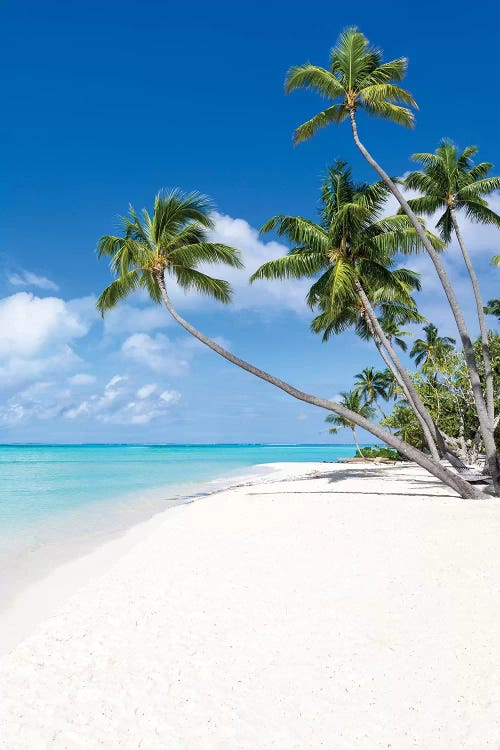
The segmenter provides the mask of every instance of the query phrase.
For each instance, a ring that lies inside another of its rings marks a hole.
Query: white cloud
[[[46,277],[39,276],[29,271],[23,270],[18,273],[12,273],[8,275],[8,280],[11,285],[27,287],[34,287],[49,291],[58,291],[58,285]]]
[[[173,324],[173,320],[165,308],[155,305],[147,298],[143,301],[148,305],[145,307],[140,307],[139,305],[123,302],[104,316],[104,331],[111,334],[127,334],[147,332]],[[142,295],[136,294],[134,298],[139,300]]]
[[[158,333],[154,337],[144,333],[137,333],[126,339],[122,346],[122,351],[125,357],[151,369],[156,372],[161,372],[176,376],[183,375],[188,372],[192,346],[181,339],[173,343],[163,334]]]
[[[148,397],[157,390],[157,384],[148,384],[138,389],[137,394],[136,394],[139,399],[143,399]]]
[[[96,382],[96,378],[94,375],[83,373],[79,373],[68,378],[68,382],[72,385],[78,386],[81,385],[88,385],[92,384]]]
[[[65,301],[56,297],[41,298],[26,292],[20,292],[0,300],[0,381],[5,383],[30,380],[41,376],[45,373],[55,370],[60,371],[73,366],[80,360],[69,344],[86,335],[91,325],[92,320],[88,313],[88,299]]]
[[[135,396],[127,377],[116,375],[109,381],[100,395],[96,394],[71,408],[65,411],[64,416],[72,420],[82,417],[92,418],[103,423],[114,424],[147,424],[156,418],[166,415],[170,407],[177,403],[181,398],[180,393],[174,390],[163,392],[159,398],[154,395],[157,389],[156,384],[148,384],[137,389]]]

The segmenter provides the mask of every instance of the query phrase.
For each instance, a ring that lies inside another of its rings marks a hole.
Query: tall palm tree
[[[446,336],[440,336],[437,327],[431,323],[422,328],[425,333],[425,338],[416,339],[410,352],[410,356],[414,359],[417,366],[422,366],[422,370],[425,372],[433,371],[440,368],[439,367],[445,354],[452,351],[456,342],[453,338]]]
[[[379,410],[384,419],[385,415],[377,399],[388,400],[387,387],[387,379],[384,372],[378,371],[371,367],[366,367],[359,373],[355,375],[356,380],[354,385],[353,392],[361,396],[363,403],[373,405]]]
[[[345,408],[357,413],[368,419],[372,418],[375,411],[373,406],[369,403],[363,400],[361,393],[354,391],[340,393],[341,397],[340,402]],[[334,426],[329,429],[330,434],[336,434],[341,427],[347,427],[351,429],[356,447],[358,453],[363,456],[358,440],[356,430],[356,424],[348,419],[335,414],[329,414],[324,421]]]
[[[491,425],[483,393],[471,338],[455,292],[437,250],[426,234],[418,218],[397,186],[360,140],[356,117],[357,110],[361,110],[372,116],[384,119],[409,127],[413,125],[414,117],[410,107],[417,107],[410,93],[398,85],[404,77],[407,67],[407,59],[402,57],[384,63],[381,50],[371,46],[363,34],[357,28],[351,27],[342,32],[336,45],[331,51],[328,70],[309,63],[289,69],[285,84],[286,93],[303,88],[312,89],[331,102],[330,106],[296,129],[294,136],[295,144],[310,138],[321,128],[330,124],[338,124],[349,118],[353,137],[356,147],[395,197],[413,225],[435,268],[453,313],[462,343],[464,354],[469,372],[475,405],[488,463],[496,491],[500,489],[500,467]]]
[[[214,297],[224,303],[229,301],[231,292],[230,284],[201,272],[196,267],[198,263],[221,263],[236,267],[242,265],[237,249],[208,241],[206,231],[214,227],[210,215],[212,207],[207,198],[198,194],[186,195],[176,190],[170,193],[157,195],[153,217],[143,210],[141,219],[132,208],[128,217],[123,220],[123,236],[106,235],[98,241],[98,255],[111,257],[111,269],[116,278],[102,293],[97,302],[97,308],[103,315],[136,290],[143,288],[155,303],[163,302],[171,316],[190,334],[229,362],[271,384],[297,399],[334,413],[352,421],[418,464],[466,498],[482,497],[482,493],[458,476],[412,446],[405,443],[377,424],[333,401],[306,393],[278,378],[234,355],[194,327],[178,313],[172,303],[167,286],[173,278],[186,290],[194,290]]]
[[[411,402],[427,425],[426,435],[431,450],[436,458],[438,454],[432,438],[436,428],[414,385],[379,323],[374,307],[381,303],[391,303],[393,319],[396,305],[402,305],[407,320],[409,310],[416,307],[409,290],[420,287],[415,273],[402,269],[392,270],[395,252],[409,253],[420,249],[419,237],[406,217],[384,217],[380,216],[388,194],[387,188],[381,183],[369,185],[355,183],[346,162],[337,162],[330,170],[322,188],[320,224],[298,216],[274,216],[263,226],[262,231],[276,230],[280,236],[286,236],[295,246],[286,256],[265,263],[252,275],[251,280],[311,277],[321,274],[308,291],[307,302],[312,308],[319,307],[322,313],[313,322],[313,328],[339,331],[351,320],[356,301],[360,301],[365,314],[364,321],[375,341],[379,340],[391,359],[411,397]],[[433,241],[440,247],[440,240],[431,235]]]
[[[470,146],[461,151],[448,139],[443,139],[434,153],[414,153],[412,158],[423,165],[422,171],[411,172],[405,179],[405,187],[418,191],[423,195],[407,201],[415,213],[429,215],[439,212],[440,215],[436,225],[444,242],[449,243],[453,233],[456,236],[471,280],[475,299],[482,343],[482,356],[484,365],[486,401],[490,422],[494,422],[493,374],[488,342],[488,332],[479,283],[458,222],[457,211],[462,209],[468,218],[475,222],[500,226],[500,216],[489,207],[485,197],[500,188],[500,177],[487,176],[493,165],[487,161],[474,165],[472,160],[478,149],[474,146]]]

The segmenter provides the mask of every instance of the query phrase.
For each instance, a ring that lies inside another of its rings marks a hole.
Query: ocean
[[[354,455],[354,445],[235,445],[0,445],[0,533],[2,537],[0,548],[0,599],[4,604],[24,586],[45,575],[53,568],[71,558],[85,553],[113,536],[167,508],[185,501],[190,497],[210,492],[259,472],[257,465],[276,462],[329,461]]]

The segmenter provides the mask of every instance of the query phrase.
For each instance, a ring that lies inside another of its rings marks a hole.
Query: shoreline
[[[384,750],[388,747],[477,750],[497,747],[500,739],[500,605],[498,544],[500,505],[494,501],[465,501],[415,466],[319,464],[281,464],[277,473],[169,510],[134,528],[137,535],[100,575],[77,591],[7,656],[0,664],[0,732],[6,750],[40,747],[51,750],[73,747],[137,748],[182,750],[215,747],[219,750],[301,750],[335,746],[336,750]]]
[[[60,552],[57,560],[43,558],[44,565],[32,578],[23,580],[17,590],[11,591],[0,607],[0,658],[5,655],[33,631],[35,627],[56,612],[58,608],[80,588],[110,568],[124,554],[148,535],[163,516],[178,507],[205,499],[222,492],[236,489],[263,481],[278,480],[284,473],[288,474],[293,466],[305,467],[307,462],[287,463],[281,462],[273,464],[258,464],[247,467],[245,472],[236,471],[235,475],[197,483],[200,491],[179,495],[167,495],[164,500],[165,506],[142,518],[135,518],[125,526],[114,527],[87,539],[82,543],[78,540]],[[155,493],[161,495],[161,488],[156,488]]]

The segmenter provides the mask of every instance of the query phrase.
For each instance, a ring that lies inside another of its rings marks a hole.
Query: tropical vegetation
[[[500,219],[487,204],[488,194],[500,187],[500,178],[490,177],[491,163],[474,164],[475,148],[460,150],[444,139],[435,152],[414,154],[423,171],[410,173],[404,181],[391,178],[359,139],[358,112],[408,127],[412,126],[416,104],[411,94],[400,85],[408,66],[404,56],[388,62],[356,28],[348,28],[331,51],[328,68],[307,64],[289,69],[285,85],[287,93],[300,88],[313,89],[330,102],[326,108],[295,130],[295,143],[307,140],[324,126],[349,121],[355,145],[381,179],[373,183],[356,182],[346,161],[334,161],[322,183],[320,212],[316,220],[302,216],[278,215],[268,220],[262,230],[284,236],[292,245],[287,255],[263,264],[251,277],[252,283],[262,279],[308,278],[312,282],[306,299],[313,313],[310,329],[325,341],[349,329],[373,344],[381,359],[381,370],[368,366],[355,376],[354,388],[335,401],[309,394],[233,354],[190,324],[175,310],[170,293],[173,285],[212,297],[225,305],[232,300],[229,282],[207,272],[212,265],[242,268],[239,249],[211,241],[213,205],[204,195],[177,190],[156,195],[153,212],[131,210],[123,220],[121,234],[103,236],[98,243],[98,255],[110,257],[114,279],[98,298],[97,307],[103,315],[136,290],[145,290],[155,304],[162,304],[185,330],[231,363],[283,390],[293,397],[329,411],[327,420],[333,430],[348,426],[358,446],[356,427],[361,427],[406,458],[413,460],[464,497],[481,497],[483,492],[443,465],[441,459],[450,451],[470,462],[484,451],[495,494],[500,494],[498,447],[500,338],[486,328],[486,315],[498,315],[498,300],[492,300],[484,307],[469,251],[465,245],[456,214],[461,212],[474,221],[500,225]],[[425,251],[433,263],[457,325],[460,349],[451,336],[442,336],[434,324],[427,323],[417,307],[415,295],[421,287],[418,274],[401,264],[402,257]],[[454,237],[459,243],[476,303],[481,338],[473,345],[462,311],[440,255]],[[411,342],[410,355],[417,369],[413,371],[402,360],[413,325],[426,323],[422,335]],[[394,216],[385,215],[388,195],[395,195],[401,209]],[[423,216],[436,216],[437,236],[425,226]],[[417,197],[406,200],[405,190],[418,190]],[[500,266],[500,254],[491,261]]]

